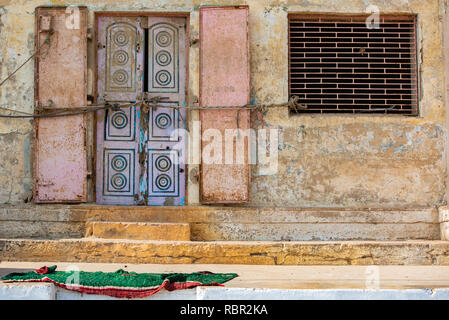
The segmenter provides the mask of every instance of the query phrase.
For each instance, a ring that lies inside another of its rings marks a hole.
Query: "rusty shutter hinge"
[[[40,17],[39,26],[39,30],[42,32],[47,32],[51,31],[51,23],[52,17],[50,16],[42,16]]]
[[[93,38],[93,30],[92,28],[88,28],[87,31],[87,38],[88,40],[92,40]]]

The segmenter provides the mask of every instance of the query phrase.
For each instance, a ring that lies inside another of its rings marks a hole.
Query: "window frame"
[[[410,61],[415,63],[416,68],[412,75],[410,82],[416,92],[411,97],[416,101],[415,107],[408,113],[396,113],[369,111],[357,112],[357,109],[348,109],[348,111],[338,111],[334,112],[330,111],[323,112],[321,108],[316,108],[322,112],[309,112],[301,110],[293,110],[289,107],[289,115],[312,116],[364,116],[399,117],[419,117],[421,112],[420,104],[422,96],[421,83],[421,72],[420,67],[422,62],[419,53],[421,50],[420,43],[418,40],[420,35],[418,15],[411,13],[380,13],[380,17],[395,21],[399,19],[409,19],[414,25],[414,35],[413,39],[414,51]],[[363,13],[346,13],[306,12],[289,12],[287,15],[287,40],[288,50],[287,54],[288,66],[288,98],[292,97],[291,75],[292,71],[291,58],[291,29],[290,25],[292,20],[297,19],[309,19],[311,23],[321,18],[330,19],[349,19],[347,18],[365,19],[369,17],[369,14]]]

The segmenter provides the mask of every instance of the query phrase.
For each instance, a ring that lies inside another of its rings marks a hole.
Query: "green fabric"
[[[46,274],[39,274],[34,271],[23,273],[12,273],[1,278],[6,281],[37,281],[48,278],[57,283],[74,283],[75,280],[78,285],[89,287],[103,287],[107,286],[127,288],[146,288],[155,286],[159,286],[166,280],[173,284],[176,283],[197,282],[206,285],[216,283],[221,284],[233,279],[239,275],[232,273],[223,274],[205,273],[141,273],[129,272],[121,269],[114,272],[90,272],[78,271],[80,272],[70,271],[66,272],[62,271],[55,271],[57,266],[50,266]]]
[[[56,270],[57,266],[55,265],[48,267],[48,273],[54,273]]]

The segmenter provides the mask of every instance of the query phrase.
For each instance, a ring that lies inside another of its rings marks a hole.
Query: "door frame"
[[[185,98],[186,102],[190,101],[189,90],[189,81],[190,33],[190,12],[168,12],[134,11],[94,11],[94,24],[92,34],[92,44],[94,52],[93,76],[92,83],[93,102],[94,104],[98,103],[98,56],[97,52],[98,28],[99,17],[177,17],[186,19],[185,42],[185,52],[186,56],[185,71]],[[93,202],[96,203],[97,177],[97,139],[95,138],[97,133],[97,114],[95,111],[93,119],[93,150],[92,173],[91,177],[92,181]],[[185,205],[188,205],[188,179],[189,165],[186,161],[185,168]],[[185,120],[187,125],[188,125],[190,117],[189,111],[187,111]],[[186,144],[186,153],[188,148]],[[187,152],[185,155],[187,161]]]

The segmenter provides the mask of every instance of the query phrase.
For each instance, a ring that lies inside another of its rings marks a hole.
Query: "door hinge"
[[[39,27],[41,32],[47,32],[51,30],[51,23],[52,17],[50,16],[41,16],[40,18],[39,25],[40,23]]]
[[[87,31],[87,38],[88,40],[92,40],[93,38],[93,30],[92,28],[88,28]]]
[[[143,29],[147,29],[148,27],[148,17],[144,17],[146,18],[141,18],[140,23],[141,28]]]
[[[55,184],[51,182],[50,182],[38,182],[37,185],[40,186],[51,186]]]

